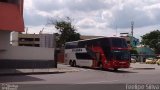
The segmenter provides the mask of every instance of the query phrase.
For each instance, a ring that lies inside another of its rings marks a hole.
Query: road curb
[[[155,70],[155,68],[133,68],[133,70]]]

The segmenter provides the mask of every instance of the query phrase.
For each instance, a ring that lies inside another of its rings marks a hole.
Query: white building
[[[23,11],[23,0],[0,0],[0,12],[3,12],[1,13],[0,14],[0,52],[0,69],[5,68],[15,69],[20,68],[45,68],[56,67],[56,60],[54,59],[54,55],[55,49],[53,44],[53,46],[49,46],[54,43],[49,41],[48,41],[46,37],[46,41],[51,43],[45,46],[47,47],[31,47],[21,46],[17,46],[15,42],[19,40],[17,39],[13,40],[14,42],[12,42],[14,46],[10,45],[10,33],[13,31],[20,32],[24,32],[24,28]],[[15,38],[16,36],[16,35],[12,37]],[[45,37],[47,36],[43,36]]]
[[[55,47],[55,42],[56,44],[55,39],[55,34],[23,34],[15,32],[13,32],[12,35],[12,41],[11,41],[13,46],[27,46],[38,47],[42,47],[51,48]]]

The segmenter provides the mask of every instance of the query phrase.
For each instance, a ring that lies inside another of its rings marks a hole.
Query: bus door
[[[95,57],[93,61],[93,67],[98,67],[98,63],[101,62],[101,56],[100,52],[95,52]]]
[[[98,63],[101,59],[100,52],[96,52],[96,59]]]
[[[95,60],[94,58],[93,63],[95,67],[99,67],[99,64],[102,63],[103,56],[102,55],[103,51],[102,50],[99,46],[95,46],[93,49],[93,50],[95,54]]]

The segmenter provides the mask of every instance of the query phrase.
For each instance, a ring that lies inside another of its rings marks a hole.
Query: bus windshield
[[[112,50],[112,58],[115,60],[130,60],[130,52],[126,50]]]
[[[127,48],[127,44],[125,40],[121,38],[113,38],[111,39],[112,47],[124,48]]]

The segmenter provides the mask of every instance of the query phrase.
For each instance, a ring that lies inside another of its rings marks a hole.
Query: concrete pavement
[[[101,70],[91,69],[84,68],[70,67],[67,65],[58,65],[58,69],[61,68],[62,70],[65,69],[79,70],[75,72],[62,73],[48,74],[39,74],[21,75],[17,75],[11,76],[13,75],[5,76],[1,76],[0,79],[0,83],[4,83],[23,84],[124,84],[128,83],[129,85],[131,83],[144,84],[144,83],[159,84],[160,82],[159,74],[160,75],[159,69],[160,67],[156,65],[152,65],[146,64],[148,65],[142,64],[137,63],[135,64],[131,64],[131,68],[121,69],[120,69],[117,71],[109,70],[105,71]],[[155,67],[155,69],[142,69],[148,67],[146,68]],[[143,68],[141,69],[134,69],[136,68]]]
[[[58,64],[58,68],[52,68],[38,69],[0,69],[0,75],[16,75],[21,74],[19,75],[23,74],[21,75],[26,74],[47,74],[58,73],[73,72],[77,72],[81,70],[82,69],[76,69],[72,67],[67,66],[69,65]]]
[[[21,74],[19,75],[23,74],[21,75],[26,74],[47,74],[60,73],[73,72],[84,71],[88,69],[84,68],[79,68],[71,67],[68,65],[60,64],[59,63],[57,68],[53,68],[39,69],[0,69],[0,75],[14,75]],[[135,63],[131,63],[131,68],[129,69],[138,69],[136,70],[143,69],[160,69],[160,66],[159,66],[155,64],[149,64]]]
[[[130,67],[133,69],[160,69],[160,65],[159,67],[157,64],[151,64],[139,63],[131,63]]]

